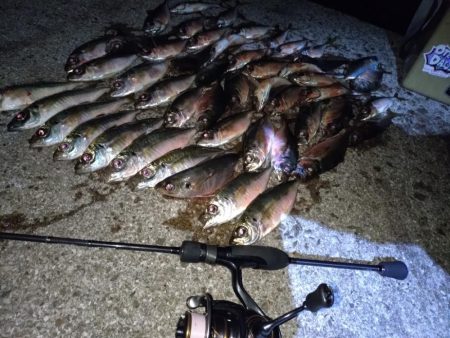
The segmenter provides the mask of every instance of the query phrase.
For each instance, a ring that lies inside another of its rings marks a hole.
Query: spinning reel
[[[276,270],[284,268],[291,264],[359,270],[375,271],[383,276],[403,280],[408,276],[408,269],[402,261],[382,262],[377,265],[302,259],[290,257],[283,251],[273,247],[255,246],[234,246],[222,247],[189,241],[184,241],[180,247],[175,247],[98,241],[56,237],[4,233],[0,233],[0,239],[93,247],[110,248],[124,250],[154,252],[173,254],[179,255],[182,262],[191,263],[205,263],[222,265],[231,271],[233,289],[241,304],[234,303],[226,300],[214,300],[210,294],[188,297],[187,302],[188,311],[179,319],[176,329],[175,338],[281,338],[280,326],[295,317],[303,311],[315,312],[323,308],[332,307],[334,300],[333,290],[327,284],[320,284],[317,289],[309,294],[301,306],[275,319],[269,318],[245,290],[242,279],[242,269],[247,268],[266,270]]]

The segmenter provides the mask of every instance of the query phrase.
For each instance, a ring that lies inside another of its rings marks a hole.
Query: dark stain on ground
[[[429,193],[433,193],[433,190],[431,186],[427,185],[421,181],[417,181],[413,183],[413,188],[416,190],[420,190],[425,191]]]
[[[74,196],[74,200],[77,201],[81,199],[83,195],[83,194],[81,191],[77,191]]]
[[[112,233],[116,233],[120,231],[121,230],[121,226],[118,224],[114,224],[112,225],[111,226],[111,231]]]
[[[233,228],[233,224],[225,224],[206,230],[203,229],[203,225],[199,220],[200,217],[205,211],[208,199],[196,199],[188,202],[185,208],[179,209],[177,216],[166,220],[163,224],[172,228],[189,232],[192,234],[191,240],[217,245],[228,245],[229,240]]]
[[[413,195],[414,198],[420,201],[422,201],[426,200],[427,196],[418,192],[415,192]]]
[[[93,203],[98,202],[103,202],[107,200],[108,196],[111,192],[112,191],[103,194],[98,191],[98,190],[91,188],[89,188],[88,191],[89,192],[91,196],[91,200]]]
[[[89,184],[86,182],[82,182],[84,183],[81,183],[74,185],[70,188],[72,191],[77,190],[81,188],[88,187]]]
[[[305,184],[300,186],[304,186],[309,192],[311,198],[314,203],[320,203],[322,200],[320,194],[320,190],[323,189],[329,189],[331,186],[330,182],[319,178],[320,177],[317,177],[312,179]]]
[[[110,194],[116,190],[110,189],[108,193],[103,194],[92,188],[87,191],[91,194],[91,199],[89,202],[82,204],[71,210],[63,213],[50,215],[46,215],[42,217],[29,220],[27,218],[24,214],[16,212],[8,214],[0,215],[0,230],[28,230],[32,231],[38,228],[41,228],[68,218],[73,216],[87,207],[99,202],[105,202]]]

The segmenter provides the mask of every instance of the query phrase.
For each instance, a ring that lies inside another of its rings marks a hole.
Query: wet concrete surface
[[[226,270],[219,267],[180,264],[177,257],[107,250],[2,242],[0,246],[0,337],[68,336],[123,337],[172,337],[178,316],[185,311],[185,298],[208,291],[216,298],[235,300]],[[393,126],[371,145],[349,150],[343,163],[330,172],[300,188],[294,214],[319,221],[334,229],[352,232],[379,243],[396,242],[419,244],[446,272],[450,271],[450,176],[449,141],[441,136],[409,136],[400,127]],[[106,184],[96,175],[78,176],[73,173],[73,163],[52,162],[52,149],[29,149],[27,141],[33,132],[7,133],[5,127],[12,114],[2,113],[0,119],[0,174],[0,230],[102,240],[178,245],[186,238],[225,244],[231,228],[226,226],[205,234],[195,220],[201,209],[202,201],[188,202],[162,198],[154,191],[134,191],[131,184]],[[62,80],[64,60],[73,48],[103,32],[103,28],[114,21],[140,27],[152,2],[84,1],[74,3],[10,1],[2,1],[0,15],[0,86],[43,80]],[[283,4],[271,3],[244,6],[249,18],[278,25],[289,19],[302,34],[320,41],[333,34],[341,36],[341,50],[350,56],[376,54],[393,67],[395,63],[390,44],[383,30],[302,1]],[[294,307],[285,270],[275,272],[245,271],[244,278],[249,292],[269,315],[281,314]],[[395,71],[384,83],[384,93],[399,92],[409,100],[402,104],[400,120],[414,119],[414,112],[424,109],[437,114],[449,108],[398,88]],[[280,234],[275,230],[259,244],[282,247]],[[293,337],[296,330],[294,322],[282,328],[286,337]]]

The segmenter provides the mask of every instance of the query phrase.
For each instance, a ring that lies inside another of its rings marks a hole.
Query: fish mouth
[[[93,159],[89,162],[83,161],[83,154],[82,156],[78,161],[75,166],[75,170],[76,174],[85,174],[93,172],[103,168],[107,166],[109,164],[108,163],[105,156],[101,153],[97,151],[94,155]]]
[[[33,135],[28,142],[29,142],[30,149],[31,148],[38,148],[42,147],[49,146],[52,144],[48,144],[47,141],[48,141],[47,138],[40,138],[34,135]]]
[[[111,97],[123,97],[128,95],[132,93],[130,91],[120,90],[113,90],[110,94]]]

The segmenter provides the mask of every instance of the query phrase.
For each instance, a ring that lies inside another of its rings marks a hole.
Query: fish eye
[[[121,170],[125,165],[125,160],[122,158],[117,158],[112,161],[112,165],[115,170]]]
[[[117,81],[114,81],[112,85],[114,89],[121,89],[123,86],[123,81],[119,80],[115,80]]]
[[[207,210],[209,214],[213,214],[213,215],[217,213],[218,211],[218,206],[214,204],[209,204],[207,208]]]
[[[166,183],[164,187],[165,190],[169,192],[173,191],[175,188],[174,184],[170,183]]]
[[[28,110],[22,111],[17,114],[16,113],[15,120],[19,121],[23,121],[27,119],[29,116],[29,111]]]
[[[203,124],[207,124],[209,120],[207,116],[203,116],[204,117],[200,117],[198,120],[198,122],[202,123]]]
[[[61,143],[58,147],[59,150],[63,152],[68,151],[70,147],[70,144],[66,142],[62,142],[64,143]]]
[[[144,93],[139,96],[139,101],[148,101],[149,99],[149,95],[146,93]]]
[[[235,232],[238,237],[243,237],[247,235],[248,233],[247,229],[245,227],[239,226],[236,230]]]
[[[78,63],[79,62],[79,58],[76,56],[71,56],[68,58],[68,62],[70,65],[74,65]]]
[[[49,129],[47,128],[42,127],[38,129],[37,129],[35,133],[36,136],[42,138],[46,137],[48,135]]]
[[[85,68],[81,66],[77,67],[72,71],[76,74],[79,75],[80,75],[84,74],[85,70]]]
[[[84,164],[92,163],[92,162],[94,159],[94,155],[91,153],[88,152],[84,153],[81,157],[81,162],[86,163]]]
[[[175,123],[177,119],[176,120],[176,115],[178,115],[174,112],[171,112],[166,116],[165,121],[165,122],[169,124],[174,123]]]
[[[312,167],[307,167],[307,170],[309,174],[313,173],[313,171],[314,171]]]
[[[191,189],[192,185],[190,182],[186,182],[184,186],[185,186],[186,189]]]
[[[140,174],[145,178],[150,178],[154,176],[155,175],[155,171],[152,169],[148,167],[145,168],[140,171]]]
[[[206,139],[212,139],[213,137],[213,132],[209,131],[205,131],[202,135],[203,138]]]
[[[112,48],[117,50],[117,49],[121,48],[122,44],[119,42],[115,42],[114,44],[113,42]]]

